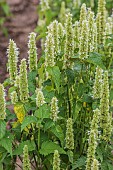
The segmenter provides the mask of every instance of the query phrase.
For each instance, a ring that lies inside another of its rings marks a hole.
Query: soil
[[[16,43],[20,53],[19,58],[19,59],[26,58],[28,57],[27,53],[28,49],[27,47],[28,37],[29,33],[33,31],[36,27],[38,19],[37,6],[39,2],[38,0],[6,0],[10,7],[11,12],[11,16],[7,18],[6,23],[5,21],[4,25],[7,29],[8,33],[8,36],[5,36],[1,30],[0,33],[0,82],[1,82],[5,81],[3,80],[8,77],[7,68],[6,70],[7,56],[6,52],[8,45],[9,39],[13,39]],[[37,46],[40,48],[40,45],[38,41]],[[39,49],[38,53],[40,53],[40,51]]]

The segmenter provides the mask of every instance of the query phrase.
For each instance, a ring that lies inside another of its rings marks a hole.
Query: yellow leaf
[[[25,110],[23,104],[16,104],[14,107],[14,111],[20,123],[22,123],[23,120],[25,116]]]

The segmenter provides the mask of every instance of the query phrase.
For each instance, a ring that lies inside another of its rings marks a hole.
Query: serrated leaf
[[[61,74],[58,66],[53,66],[55,67],[49,67],[47,70],[52,77],[53,80],[55,84],[57,90],[59,93],[60,81]]]
[[[28,141],[25,141],[19,144],[19,146],[13,151],[13,155],[21,155],[23,152],[24,145],[27,145],[28,147],[28,151],[32,151],[35,150],[35,145],[34,141],[26,140]]]
[[[70,162],[73,163],[73,153],[70,149],[67,153],[68,157]]]
[[[55,150],[58,150],[59,154],[66,154],[66,152],[62,149],[64,148],[62,148],[58,145],[56,143],[49,141],[44,142],[42,143],[40,151],[39,150],[40,154],[41,154],[45,156],[51,153],[54,153]]]
[[[72,170],[76,170],[75,169],[80,167],[85,166],[86,162],[86,157],[84,156],[80,156],[82,157],[78,158],[76,162],[75,163],[74,165],[73,163]]]
[[[48,104],[43,104],[45,105],[40,106],[38,110],[35,111],[35,115],[36,117],[42,119],[51,117],[50,116],[50,110],[48,106],[46,105]]]
[[[57,125],[53,127],[52,126],[51,131],[54,135],[55,134],[56,137],[58,137],[63,147],[64,141],[64,134],[62,128],[58,125]]]
[[[12,146],[13,136],[11,135],[7,136],[6,136],[0,140],[0,145],[6,149],[9,154],[10,152],[11,157],[12,155]]]
[[[0,139],[4,137],[6,130],[6,124],[4,120],[0,120]]]
[[[37,118],[34,116],[26,116],[23,121],[21,127],[21,131],[23,131],[23,129],[27,126],[32,123],[36,123],[37,122]]]
[[[93,52],[89,54],[89,59],[88,57],[87,62],[91,63],[97,66],[99,66],[103,69],[106,69],[104,64],[103,63],[101,54],[94,52]]]
[[[30,92],[35,93],[36,85],[35,84],[36,80],[35,80],[37,73],[37,71],[32,71],[28,73],[28,87]]]
[[[53,120],[47,120],[47,121],[44,126],[44,130],[46,131],[47,130],[53,126],[54,126],[54,124]]]

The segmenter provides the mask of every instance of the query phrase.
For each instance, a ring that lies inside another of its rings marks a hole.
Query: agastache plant
[[[98,0],[98,12],[100,16],[99,22],[100,22],[99,32],[98,32],[100,35],[100,42],[98,43],[103,44],[103,40],[105,28],[106,20],[106,10],[105,6],[106,4],[105,0]]]
[[[44,104],[46,103],[45,100],[43,93],[41,89],[36,89],[36,104],[38,108]]]
[[[64,44],[63,40],[65,32],[63,25],[60,23],[58,23],[58,51],[59,53],[63,50]]]
[[[29,59],[29,69],[30,71],[38,69],[37,68],[37,53],[36,40],[35,41],[36,37],[36,35],[33,31],[32,33],[30,33],[28,45],[29,51],[28,50],[29,57],[28,61]]]
[[[7,50],[8,62],[8,68],[11,82],[12,81],[14,81],[17,75],[17,69],[18,55],[19,54],[18,49],[15,42],[14,41],[10,39],[9,44],[9,46]]]
[[[54,153],[53,162],[53,170],[60,170],[60,156],[57,149],[56,151],[55,149]]]
[[[82,25],[80,39],[79,51],[80,59],[84,59],[88,57],[88,36],[89,34],[88,23],[85,19],[82,23]]]
[[[29,93],[28,86],[27,71],[26,59],[22,59],[21,62],[20,66],[19,81],[19,87],[20,97],[20,101],[24,103],[28,101]]]
[[[73,127],[73,122],[72,118],[68,118],[66,128],[66,142],[65,147],[70,150],[73,150],[74,148],[74,140]]]
[[[80,30],[81,32],[82,24],[82,23],[85,19],[86,21],[87,15],[86,4],[84,2],[81,7],[80,14],[80,21],[79,19],[80,26]]]
[[[56,97],[53,97],[51,101],[51,118],[54,122],[57,121],[58,117],[59,110],[58,105],[58,101]]]
[[[65,3],[63,0],[61,3],[61,7],[59,17],[61,23],[63,24],[65,20],[66,16],[66,12]]]
[[[93,52],[94,50],[94,14],[91,10],[88,17],[88,26],[89,30],[88,39],[88,52]]]
[[[100,108],[101,113],[100,120],[100,126],[102,130],[101,137],[103,140],[108,141],[110,140],[110,138],[112,130],[111,120],[112,120],[111,116],[109,112],[109,88],[108,75],[108,71],[105,71],[104,74],[103,82],[102,87],[102,93],[101,91],[102,95],[101,93]]]
[[[74,46],[75,50],[77,48],[79,48],[79,32],[80,34],[79,29],[79,22],[77,20],[74,25],[74,40],[75,38],[74,42]]]
[[[90,132],[89,138],[88,141],[88,145],[87,158],[86,163],[87,161],[86,166],[86,170],[91,170],[91,167],[93,162],[95,158],[95,154],[97,145],[98,135],[98,127],[100,115],[100,111],[101,110],[97,109],[93,111],[95,112],[94,113],[93,118],[91,123]]]
[[[93,161],[95,158],[95,154],[97,146],[97,140],[95,132],[95,130],[91,129],[90,134],[88,141],[88,146],[87,155],[86,166],[86,170],[91,170],[91,168]]]
[[[0,84],[0,119],[3,119],[3,121],[6,117],[6,107],[5,96],[5,92],[3,84]]]
[[[16,104],[18,102],[18,98],[16,90],[15,92],[14,90],[11,94],[11,100],[12,104]]]
[[[72,24],[72,14],[68,13],[66,16],[66,22],[65,26],[66,36],[65,45],[64,49],[65,47],[64,52],[64,68],[67,68],[71,66],[71,64],[69,60],[74,54],[74,32]]]
[[[97,51],[98,47],[97,46],[97,26],[95,22],[93,26],[94,34],[94,51]]]
[[[28,146],[26,144],[23,149],[23,170],[31,170],[30,162],[28,152]]]
[[[55,20],[51,23],[51,32],[53,37],[54,45],[55,46],[54,50],[55,56],[58,52],[58,22],[59,21]]]
[[[55,48],[54,45],[54,41],[53,37],[51,33],[48,33],[47,38],[46,36],[45,49],[45,66],[48,67],[48,66],[53,67],[55,65],[55,61],[54,48]]]
[[[95,75],[95,79],[93,89],[93,96],[96,100],[97,99],[101,97],[102,85],[102,76],[103,70],[99,67],[97,67],[96,70]]]
[[[101,44],[101,13],[97,13],[96,19],[97,31],[97,43],[98,45]]]

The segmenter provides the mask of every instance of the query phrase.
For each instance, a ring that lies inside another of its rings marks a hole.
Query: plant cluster
[[[63,1],[60,16],[61,22],[65,17],[65,22],[63,23],[55,20],[47,27],[46,36],[42,44],[42,56],[38,61],[37,57],[36,34],[32,32],[29,37],[28,50],[28,60],[22,59],[18,69],[18,48],[13,40],[9,40],[9,46],[7,51],[8,61],[9,78],[5,80],[3,84],[0,84],[0,164],[3,170],[13,170],[16,165],[25,170],[30,170],[33,168],[39,170],[58,170],[62,169],[73,170],[77,169],[90,170],[110,170],[113,168],[112,161],[112,121],[113,99],[113,19],[113,15],[108,17],[106,13],[106,4],[105,0],[98,0],[98,11],[96,17],[92,10],[87,8],[85,3],[82,4],[80,11],[80,19],[74,22],[72,13],[65,11],[65,4]],[[41,0],[42,11],[50,10],[49,1]],[[18,165],[16,159],[17,155],[23,165]],[[6,95],[9,99],[8,101],[4,100]],[[13,111],[8,107],[12,105]]]

